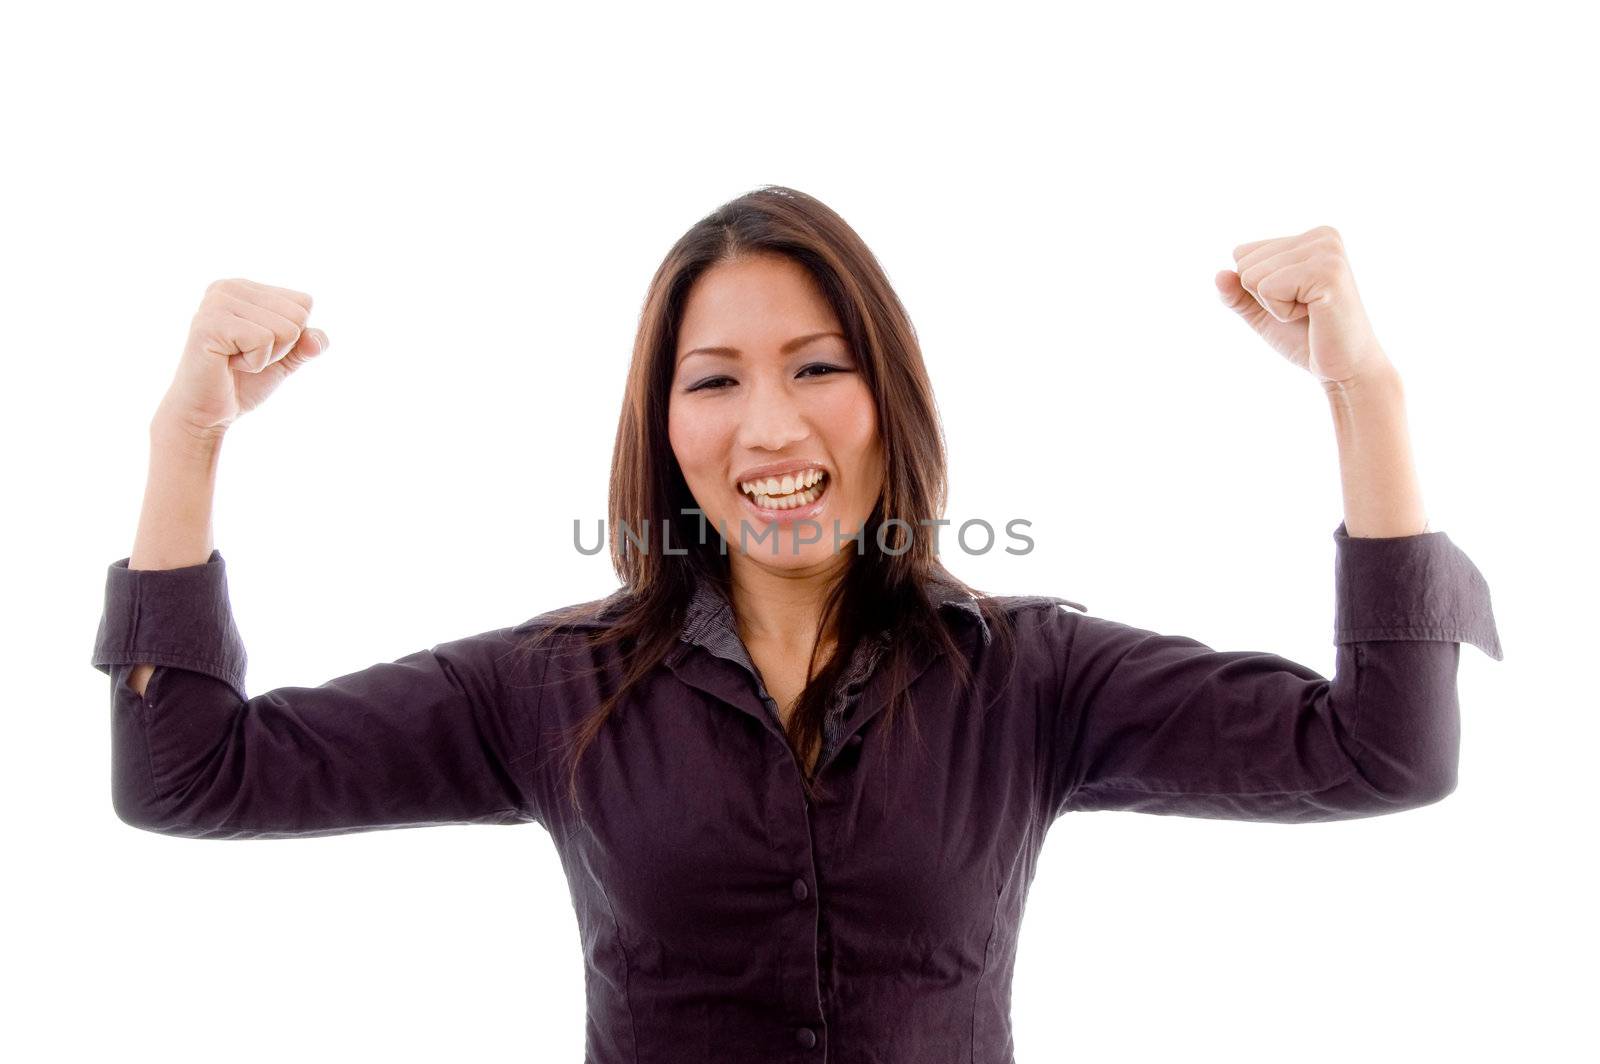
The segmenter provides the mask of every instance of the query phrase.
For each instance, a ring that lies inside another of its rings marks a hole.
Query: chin
[[[727,551],[729,555],[737,553],[768,568],[787,570],[809,569],[828,564],[841,552],[854,550],[854,541],[841,538],[835,547],[831,518],[811,524],[790,521],[768,522],[750,519],[746,514],[717,520],[717,529],[728,528]],[[742,547],[740,540],[740,520],[745,522],[746,531]],[[797,537],[804,538],[805,542],[796,543]],[[840,528],[853,527],[841,522]]]
[[[803,544],[795,554],[791,539],[780,544],[779,550],[775,553],[766,545],[746,551],[744,555],[770,569],[799,571],[812,569],[828,564],[834,555],[824,543]]]

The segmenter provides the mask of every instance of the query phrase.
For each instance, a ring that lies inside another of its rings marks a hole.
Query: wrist
[[[1359,394],[1378,392],[1393,393],[1401,391],[1403,386],[1398,369],[1384,356],[1376,360],[1351,377],[1338,381],[1321,381],[1322,387],[1330,397],[1352,397]]]
[[[200,428],[160,410],[151,421],[148,428],[151,446],[202,459],[213,459],[221,449],[225,430]]]
[[[168,441],[194,447],[212,448],[219,447],[227,426],[201,427],[178,412],[169,393],[159,404],[148,425],[149,432],[153,440]]]

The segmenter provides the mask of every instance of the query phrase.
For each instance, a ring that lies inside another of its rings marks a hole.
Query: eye
[[[703,390],[717,390],[724,386],[717,382],[725,382],[734,383],[731,378],[724,376],[716,376],[704,380],[690,387],[687,391],[692,392]]]
[[[822,376],[840,372],[848,372],[848,368],[822,363],[817,363],[806,366],[796,376],[804,376],[808,374],[813,370],[821,370],[826,372],[816,375]]]

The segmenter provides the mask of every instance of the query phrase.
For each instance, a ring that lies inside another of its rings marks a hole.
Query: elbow
[[[129,795],[119,789],[114,789],[112,803],[115,814],[123,824],[140,830],[161,834],[167,834],[166,825],[151,807],[136,796]]]
[[[115,749],[111,785],[111,799],[114,812],[123,824],[145,831],[164,833],[164,818],[156,794],[152,773],[139,748],[123,739]]]
[[[1335,700],[1334,712],[1345,728],[1342,738],[1356,778],[1362,781],[1374,812],[1394,812],[1432,805],[1451,795],[1457,789],[1461,724],[1455,678],[1458,644],[1424,640],[1382,640],[1356,644],[1356,667],[1343,669],[1350,695]]]
[[[1408,753],[1396,753],[1393,760],[1394,770],[1390,775],[1391,786],[1403,809],[1419,808],[1442,801],[1457,790],[1459,770],[1459,726],[1452,700],[1448,700],[1442,710],[1421,718],[1436,723],[1421,733],[1423,737],[1413,745]]]
[[[1389,815],[1434,804],[1454,793],[1458,784],[1457,759],[1453,746],[1449,751],[1441,750],[1429,757],[1387,758],[1377,762],[1370,756],[1356,761],[1336,785],[1305,795],[1307,810],[1298,818],[1306,821],[1350,819]]]
[[[171,834],[159,820],[148,815],[148,811],[114,802],[113,807],[118,819],[125,825],[144,831],[160,834]]]
[[[115,815],[124,824],[142,831],[171,836],[193,837],[206,834],[198,825],[196,817],[197,809],[192,799],[184,800],[181,796],[184,792],[165,794],[157,789],[148,762],[136,746],[125,746],[118,749],[112,773],[111,800]]]
[[[1416,774],[1398,797],[1399,809],[1414,809],[1434,804],[1443,800],[1457,790],[1458,776],[1454,762],[1446,766],[1441,766]]]
[[[115,814],[122,823],[139,830],[169,836],[191,837],[197,834],[192,824],[172,815],[171,811],[160,807],[146,795],[120,786],[113,786],[112,804]]]
[[[1458,781],[1456,761],[1452,755],[1449,759],[1407,765],[1403,767],[1391,765],[1380,781],[1372,773],[1358,772],[1364,794],[1355,816],[1385,815],[1425,807],[1441,801],[1456,790]]]
[[[145,832],[177,837],[213,837],[220,833],[205,823],[209,810],[217,809],[220,795],[208,773],[191,770],[181,774],[158,770],[150,749],[159,742],[152,736],[148,720],[138,704],[125,701],[118,705],[113,721],[111,779],[111,801],[116,817],[124,824]],[[196,749],[176,758],[181,762],[201,763],[214,760]]]

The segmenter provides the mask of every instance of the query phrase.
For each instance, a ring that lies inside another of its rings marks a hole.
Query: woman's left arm
[[[1340,458],[1346,527],[1351,537],[1397,537],[1425,533],[1428,524],[1410,446],[1401,378],[1379,343],[1364,310],[1339,233],[1325,225],[1295,236],[1256,241],[1234,248],[1237,271],[1221,271],[1214,279],[1220,295],[1267,343],[1294,364],[1315,375],[1330,401]]]
[[[1336,670],[1331,680],[1295,660],[1262,650],[1219,650],[1192,638],[1053,607],[1042,614],[1043,641],[1059,670],[1049,710],[1054,719],[1048,803],[1052,819],[1070,811],[1116,810],[1231,820],[1309,822],[1377,816],[1437,802],[1456,787],[1460,724],[1456,679],[1461,643],[1473,644],[1498,661],[1502,656],[1486,581],[1468,556],[1444,532],[1385,538],[1350,537],[1342,523],[1334,532]]]
[[[1214,818],[1301,822],[1379,815],[1435,802],[1455,789],[1460,734],[1456,674],[1462,641],[1503,659],[1486,583],[1470,559],[1443,533],[1426,534],[1427,522],[1411,457],[1400,380],[1366,322],[1337,232],[1325,226],[1297,236],[1242,245],[1233,253],[1240,270],[1215,276],[1220,296],[1280,353],[1317,376],[1330,400],[1340,454],[1346,518],[1335,532],[1336,672],[1331,681],[1297,662],[1267,652],[1217,651],[1194,639],[1057,611],[1049,618],[1062,659],[1050,803],[1053,813],[1111,809]]]

